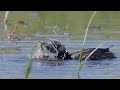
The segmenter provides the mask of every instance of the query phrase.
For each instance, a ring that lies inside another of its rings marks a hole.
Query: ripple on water
[[[24,73],[26,69],[26,64],[27,66],[29,61],[28,59],[31,51],[34,46],[34,43],[32,43],[38,41],[31,40],[27,41],[26,39],[25,41],[21,41],[16,43],[9,43],[5,41],[0,41],[0,78],[12,78],[10,79],[18,78],[24,78]],[[111,50],[119,57],[112,60],[108,60],[92,61],[87,61],[80,73],[80,78],[87,78],[91,79],[102,78],[100,79],[109,78],[120,78],[120,52],[119,54],[120,41],[118,40],[107,40],[105,46],[106,47],[108,47],[110,45],[115,45]],[[30,75],[31,78],[62,78],[60,79],[69,78],[73,78],[77,79],[77,72],[79,61],[77,60],[59,61],[42,61],[34,60],[33,62],[32,71]],[[73,51],[80,50],[80,46],[82,45],[82,41],[80,40],[71,40],[67,41],[63,40],[59,40],[66,46],[67,46],[68,51]],[[103,40],[88,40],[85,47],[95,47],[101,43],[105,41]]]

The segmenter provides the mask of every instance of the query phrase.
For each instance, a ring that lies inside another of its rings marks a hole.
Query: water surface
[[[31,51],[35,44],[34,43],[38,41],[36,40],[22,40],[24,41],[19,41],[12,43],[7,42],[9,41],[1,41],[0,44],[1,45],[0,50],[0,78],[8,78],[12,79],[17,78],[24,78],[24,73],[28,64],[29,60],[29,55]],[[77,60],[58,61],[44,61],[34,60],[33,62],[32,71],[30,75],[30,78],[34,78],[38,79],[42,78],[55,79],[67,79],[65,78],[73,79],[77,79],[77,72],[79,61]],[[111,45],[115,45],[112,49],[111,47],[111,51],[115,53],[118,58],[117,58],[110,60],[91,61],[87,61],[86,64],[80,73],[80,78],[90,79],[101,78],[120,78],[120,71],[119,73],[120,67],[120,57],[119,53],[120,49],[120,41],[116,40],[107,40],[105,46],[102,47],[108,47]],[[75,51],[80,50],[80,46],[82,45],[82,41],[80,40],[67,40],[69,41],[63,40],[59,40],[66,46],[67,46],[68,51],[71,52]],[[91,47],[95,47],[101,43],[105,42],[105,40],[88,40],[86,43],[86,48]]]
[[[50,38],[59,40],[62,43],[66,46],[68,51],[71,52],[79,50],[81,50],[86,25],[88,24],[88,21],[93,12],[93,11],[86,12],[82,11],[77,12],[79,11],[73,12],[75,11],[63,12],[64,11],[59,12],[51,11],[47,12],[41,11],[30,11],[28,12],[24,11],[16,12],[18,11],[13,11],[10,13],[8,25],[8,31],[6,32],[4,29],[3,23],[2,23],[5,11],[1,11],[0,14],[0,79],[16,79],[21,78],[19,79],[25,78],[25,71],[28,64],[29,60],[30,53],[35,45],[36,42],[40,40],[47,40]],[[88,61],[87,61],[84,67],[81,71],[80,74],[80,78],[83,79],[115,79],[119,79],[120,77],[120,23],[120,13],[119,11],[113,12],[114,11],[109,12],[105,11],[107,12],[98,11],[92,22],[90,26],[93,27],[97,27],[97,28],[89,30],[86,43],[84,48],[91,48],[96,47],[100,44],[104,42],[107,42],[103,46],[103,48],[109,47],[111,45],[116,45],[110,49],[119,58],[115,58],[111,60]],[[78,79],[77,72],[79,62],[78,60],[56,61],[45,61],[33,60],[32,70],[30,76],[31,79]],[[14,26],[17,21],[24,21],[29,28],[29,29],[24,28],[22,25],[19,25],[15,35],[22,36],[22,40],[13,42],[7,40],[6,35],[8,33],[10,33],[14,30]]]

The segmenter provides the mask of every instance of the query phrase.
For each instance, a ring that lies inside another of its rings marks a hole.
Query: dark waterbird
[[[89,60],[96,60],[107,59],[111,59],[117,57],[114,55],[115,54],[110,51],[110,48],[99,48],[90,56]],[[87,48],[89,49],[84,49],[82,57],[84,59],[96,48]],[[75,60],[80,58],[80,52],[82,51],[76,51],[78,52],[74,52],[69,55],[71,55],[71,59],[75,59]]]
[[[52,53],[56,54],[56,57],[59,59],[64,59],[66,53],[66,49],[65,46],[58,41],[56,40],[52,40],[52,39],[48,41],[42,41],[38,42],[41,43],[46,49]]]
[[[56,40],[49,40],[47,41],[41,41],[37,42],[42,46],[39,47],[43,48],[38,51],[40,52],[36,54],[38,55],[34,54],[38,57],[42,57],[41,56],[41,55],[45,57],[47,57],[47,59],[58,60],[79,60],[80,56],[80,52],[82,51],[78,51],[71,53],[70,53],[66,50],[65,46],[58,41]],[[111,52],[110,49],[113,45],[107,48],[99,48],[90,56],[89,60],[94,60],[107,59],[111,59],[117,57],[114,55],[115,54]],[[96,48],[86,48],[88,49],[84,49],[82,57],[82,59],[84,59]],[[46,53],[42,53],[44,52],[44,48],[46,48],[48,52],[49,51],[50,53],[54,53],[55,55],[55,56],[51,58],[50,56],[45,54]],[[39,58],[41,59],[43,58]]]

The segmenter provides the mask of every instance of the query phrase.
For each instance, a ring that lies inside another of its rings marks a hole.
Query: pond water
[[[14,25],[17,21],[25,21],[28,25],[31,31],[32,32],[28,34],[28,30],[20,26],[16,32],[16,34],[22,36],[23,38],[22,40],[14,41],[15,42],[9,41],[5,38],[6,31],[4,31],[4,28],[2,23],[2,19],[5,13],[1,11],[0,14],[0,23],[1,21],[0,28],[0,79],[24,79],[25,77],[25,71],[27,66],[29,62],[29,57],[36,42],[40,40],[47,40],[50,38],[59,40],[62,43],[66,46],[68,51],[71,52],[81,50],[85,30],[84,30],[88,22],[90,15],[94,12],[49,12],[24,12],[15,12],[11,12],[9,19],[8,30],[7,34],[8,33],[13,31]],[[94,30],[92,30],[88,33],[87,40],[85,44],[85,48],[91,48],[96,47],[102,43],[105,42],[105,44],[101,47],[110,47],[108,46],[113,45],[115,46],[111,48],[111,51],[118,57],[111,60],[88,61],[87,61],[80,73],[80,78],[83,79],[119,79],[120,77],[120,34],[119,36],[120,30],[120,20],[117,18],[120,18],[120,12],[98,12],[95,18],[92,23],[91,27],[95,27],[94,28]],[[45,61],[33,60],[32,69],[30,76],[31,79],[78,79],[78,68],[79,62],[78,60],[56,61]],[[77,17],[81,17],[79,21]],[[96,26],[97,29],[95,29]],[[30,36],[28,35],[31,34]]]
[[[31,51],[35,44],[38,40],[25,40],[21,41],[12,42],[4,41],[0,41],[0,78],[6,78],[11,79],[24,78],[25,71],[29,61],[29,56]],[[104,47],[108,47],[111,45],[115,45],[115,46],[111,48],[111,51],[115,53],[115,55],[119,58],[117,58],[110,60],[89,61],[86,62],[86,64],[80,73],[80,78],[85,79],[96,79],[101,78],[99,79],[116,78],[120,78],[120,52],[119,54],[120,48],[120,41],[118,40],[106,40],[108,41],[102,40],[88,40],[86,43],[86,48],[91,47],[95,47],[100,44],[104,42],[106,42],[104,46]],[[31,79],[76,79],[78,78],[77,73],[79,72],[77,72],[79,61],[77,60],[58,61],[45,61],[33,60],[32,70],[30,76]],[[80,50],[80,48],[79,48],[82,44],[82,40],[58,40],[62,43],[67,47],[67,50],[72,52],[75,51]]]

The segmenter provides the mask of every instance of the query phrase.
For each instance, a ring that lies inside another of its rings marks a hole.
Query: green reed
[[[27,67],[25,71],[25,78],[28,79],[31,72],[32,66],[33,57],[35,50],[37,46],[36,44],[31,51],[29,59],[29,62]]]
[[[95,51],[102,46],[105,42],[101,44],[97,47],[87,56],[83,62],[79,63],[78,72],[78,76],[79,78],[79,73],[85,64],[86,62]]]
[[[100,47],[105,43],[103,43],[101,44],[92,51],[82,63],[81,60],[82,62],[82,57],[84,50],[84,48],[87,36],[89,25],[90,27],[90,24],[94,17],[96,13],[96,11],[95,11],[90,19],[88,24],[86,30],[83,43],[82,48],[80,55],[80,63],[78,67],[78,75],[79,77],[79,73],[85,64],[86,62],[93,53]],[[34,53],[32,52],[30,55],[30,60],[25,73],[25,78],[28,79],[31,71],[32,65],[32,57]],[[33,49],[32,51],[34,51]]]
[[[85,64],[87,60],[88,58],[89,60],[89,58],[98,48],[98,47],[102,46],[101,45],[94,49],[87,57],[84,61],[85,62],[81,63],[84,50],[84,48],[87,36],[88,32],[88,29],[96,13],[96,11],[94,11],[94,12],[90,19],[88,23],[84,37],[84,39],[81,51],[80,56],[79,60],[80,58],[80,62],[78,68],[78,75],[79,77],[79,73]]]
[[[32,65],[32,59],[31,55],[32,57],[32,53],[30,56],[30,60],[25,73],[25,78],[28,79],[31,71]]]

